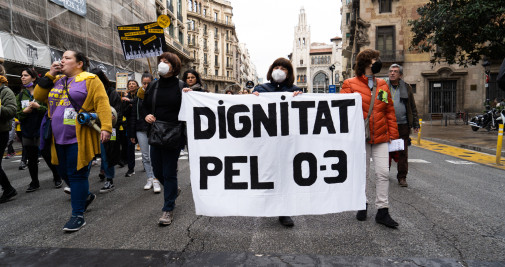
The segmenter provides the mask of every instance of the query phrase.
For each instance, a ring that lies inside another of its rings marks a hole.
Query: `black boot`
[[[11,190],[5,190],[0,198],[0,203],[4,203],[8,201],[12,198],[17,195],[17,191],[13,188],[9,189]]]
[[[288,227],[293,227],[294,225],[294,223],[292,219],[290,218],[292,217],[286,216],[280,216],[279,219],[280,223],[285,226]]]
[[[367,218],[367,213],[368,203],[366,203],[366,209],[364,210],[359,210],[356,215],[356,219],[359,221],[365,221]]]
[[[390,217],[388,210],[388,208],[383,208],[379,209],[375,219],[377,223],[382,224],[388,227],[393,228],[395,228],[400,225]]]

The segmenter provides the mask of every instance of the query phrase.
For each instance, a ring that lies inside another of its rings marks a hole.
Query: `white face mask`
[[[160,62],[158,66],[158,74],[161,76],[163,76],[169,73],[170,71],[170,66],[167,64],[163,62]]]
[[[273,80],[278,83],[282,83],[286,78],[286,74],[283,70],[279,69],[275,69],[274,71],[273,69],[272,76]]]

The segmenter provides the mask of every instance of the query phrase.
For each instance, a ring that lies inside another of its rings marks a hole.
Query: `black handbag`
[[[183,141],[184,129],[184,125],[181,121],[175,122],[168,122],[157,120],[150,125],[148,132],[148,141],[149,145],[155,146],[159,146],[168,149],[181,149],[181,142]],[[152,100],[152,114],[155,115],[156,97],[158,87],[158,83],[156,83],[154,90]]]
[[[179,122],[173,123],[157,120],[151,125],[148,138],[148,142],[150,145],[159,146],[163,147],[167,149],[180,149],[184,130],[183,129],[183,123]]]
[[[48,140],[52,137],[52,133],[51,118],[49,118],[48,113],[47,111],[45,115],[45,120],[43,124],[42,125],[42,136],[44,140]]]

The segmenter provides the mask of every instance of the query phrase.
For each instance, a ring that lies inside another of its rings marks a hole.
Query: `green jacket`
[[[32,115],[35,110],[30,113],[24,113],[22,107],[21,103],[23,100],[34,101],[40,105],[40,106],[36,111],[42,115],[44,115],[47,110],[47,106],[46,104],[34,99],[30,94],[29,90],[27,89],[22,89],[22,90],[18,95],[16,98],[17,102],[17,107],[16,118],[20,121],[24,120],[27,116]]]
[[[12,124],[12,120],[15,116],[17,107],[16,102],[15,96],[11,89],[4,84],[0,84],[0,101],[1,99],[0,108],[0,132],[7,132],[11,130]]]
[[[17,96],[17,109],[16,118],[20,121],[21,133],[24,138],[36,138],[40,137],[40,128],[43,117],[47,110],[47,105],[39,101],[35,100],[28,89],[23,88]],[[41,106],[35,110],[29,113],[23,113],[23,101],[29,102],[34,101]]]

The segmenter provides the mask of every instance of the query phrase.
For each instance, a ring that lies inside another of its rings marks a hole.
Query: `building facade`
[[[240,56],[237,52],[238,42],[232,17],[232,7],[230,1],[218,0],[188,0],[187,12],[188,26],[188,34],[187,38],[189,46],[189,50],[193,61],[191,67],[200,73],[206,88],[209,92],[224,93],[225,90],[238,82],[237,61]]]
[[[163,14],[168,16],[171,21],[170,25],[165,30],[165,39],[170,52],[175,53],[181,60],[181,73],[190,68],[193,60],[190,54],[188,38],[188,32],[189,24],[187,18],[188,2],[184,0],[165,0],[167,1],[155,0],[157,17]]]
[[[486,98],[500,97],[500,91],[497,87],[495,82],[500,62],[491,65],[491,77],[490,82],[486,87],[485,70],[481,65],[462,67],[456,64],[451,65],[444,63],[434,65],[429,61],[433,56],[429,53],[421,53],[410,48],[413,35],[408,21],[419,17],[417,9],[429,1],[401,0],[343,0],[341,9],[342,19],[343,48],[342,71],[346,79],[354,76],[352,68],[357,54],[361,51],[368,48],[380,50],[383,68],[378,77],[387,77],[389,66],[394,63],[404,66],[404,80],[413,86],[418,112],[426,118],[433,113],[445,113],[449,114],[462,111],[471,112],[481,112]]]
[[[303,7],[299,15],[299,20],[294,32],[293,50],[290,56],[293,65],[295,77],[295,84],[301,88],[306,92],[315,93],[328,93],[329,85],[337,85],[337,92],[340,88],[341,66],[341,44],[342,38],[338,37],[332,38],[330,44],[320,43],[311,43],[311,36],[310,27],[307,23],[306,13]]]
[[[258,83],[258,76],[255,65],[251,62],[249,53],[245,43],[239,43],[238,49],[238,53],[239,57],[237,63],[238,69],[237,73],[239,74],[237,78],[237,83],[241,85],[242,88],[245,88],[245,86],[248,81],[252,81],[256,86]]]

